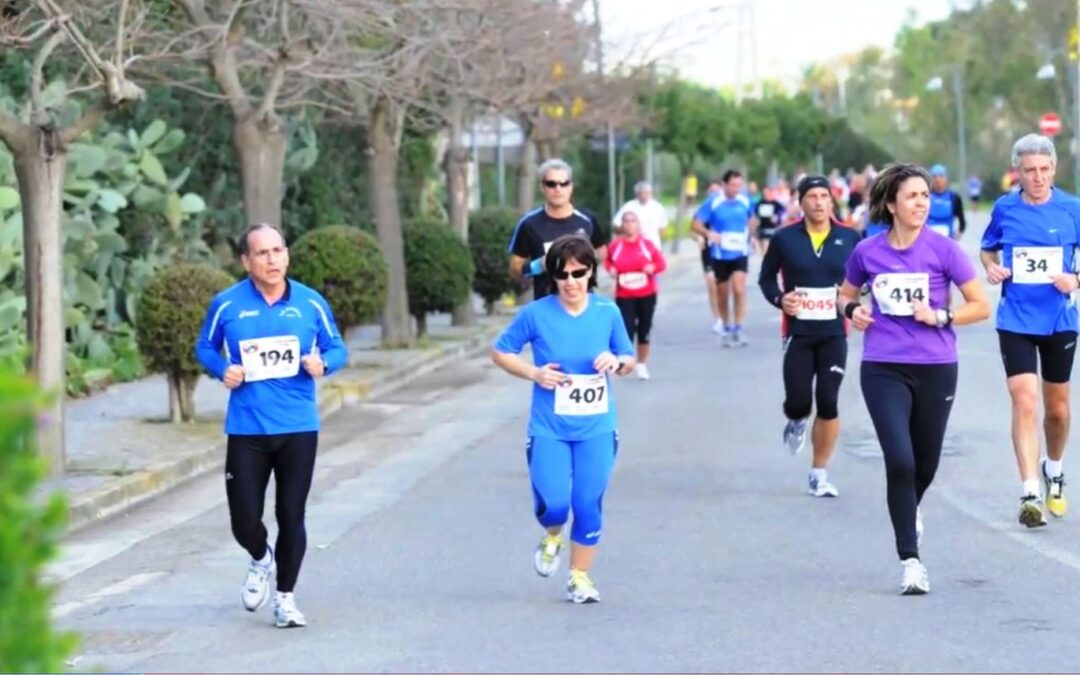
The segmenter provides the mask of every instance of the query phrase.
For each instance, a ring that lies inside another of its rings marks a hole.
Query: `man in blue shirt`
[[[1067,511],[1062,464],[1070,419],[1069,382],[1076,349],[1078,316],[1073,294],[1080,285],[1073,262],[1080,236],[1080,200],[1052,186],[1057,157],[1053,143],[1046,137],[1030,133],[1017,141],[1012,151],[1012,163],[1019,171],[1021,191],[1002,196],[994,205],[989,223],[982,239],[980,258],[991,284],[1004,284],[996,318],[1000,347],[1012,403],[1012,438],[1023,488],[1019,514],[1020,523],[1030,528],[1048,524],[1043,507],[1059,518]],[[1038,410],[1041,363],[1047,457],[1039,463]]]
[[[742,334],[742,326],[747,310],[746,276],[748,269],[749,243],[752,235],[750,202],[741,192],[743,184],[742,174],[736,170],[727,170],[723,176],[723,188],[721,193],[703,203],[693,217],[692,229],[708,241],[718,293],[718,306],[724,333],[723,347],[748,345]],[[730,322],[729,295],[734,297],[734,322]]]
[[[926,224],[930,229],[944,236],[958,240],[966,228],[966,221],[961,197],[949,188],[949,183],[946,169],[941,163],[931,167],[930,172],[932,179],[930,198],[930,206]]]
[[[347,365],[347,351],[328,304],[318,292],[286,277],[289,259],[282,232],[275,227],[263,224],[250,226],[240,241],[240,255],[249,277],[218,294],[211,303],[195,350],[198,361],[230,390],[224,430],[228,437],[225,476],[233,535],[252,557],[241,596],[245,608],[253,612],[268,602],[269,580],[276,564],[278,573],[274,607],[275,624],[281,628],[306,626],[305,618],[295,605],[293,591],[306,547],[305,507],[312,480],[320,425],[315,396],[315,380]],[[278,531],[276,550],[269,545],[262,518],[265,495],[271,473],[275,476]]]

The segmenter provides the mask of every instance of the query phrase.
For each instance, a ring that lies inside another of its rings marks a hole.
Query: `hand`
[[[914,312],[913,318],[917,321],[924,324],[935,327],[939,325],[936,312],[927,304],[921,301],[917,301],[912,304]]]
[[[621,368],[621,364],[616,356],[609,352],[603,352],[595,359],[593,365],[598,373],[610,372],[614,373]]]
[[[987,279],[990,284],[995,285],[1002,283],[1006,279],[1012,276],[1011,270],[997,263],[992,263],[986,267]]]
[[[559,371],[559,364],[555,363],[550,363],[534,370],[531,379],[544,389],[552,390],[562,382],[568,379],[567,375]]]
[[[654,263],[649,263],[644,266],[643,272],[648,275],[654,275],[656,271],[656,267]]]
[[[312,378],[317,379],[321,377],[325,374],[325,366],[321,356],[314,354],[310,354],[301,358],[301,362],[304,369]]]
[[[1080,285],[1080,281],[1074,273],[1061,273],[1052,276],[1054,287],[1064,294],[1072,294]]]
[[[797,316],[801,294],[794,291],[790,291],[782,296],[781,300],[782,304],[782,308],[785,313],[791,316]]]
[[[223,382],[226,387],[231,390],[238,388],[244,381],[245,377],[243,366],[234,364],[229,366],[226,370],[222,379]]]
[[[852,324],[857,330],[865,331],[874,321],[870,309],[865,306],[860,304],[855,310],[851,318]]]
[[[714,231],[708,230],[706,236],[708,241],[719,246],[722,242],[722,238],[720,234]]]

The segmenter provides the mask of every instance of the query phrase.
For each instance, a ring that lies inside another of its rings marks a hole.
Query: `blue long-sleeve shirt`
[[[317,349],[328,375],[347,365],[347,351],[328,304],[318,292],[294,280],[288,279],[285,294],[270,306],[249,278],[219,293],[210,304],[195,349],[196,358],[213,378],[222,379],[229,365],[243,365],[246,380],[230,393],[224,432],[231,435],[267,435],[315,431],[320,428],[314,379],[302,367],[300,360]]]

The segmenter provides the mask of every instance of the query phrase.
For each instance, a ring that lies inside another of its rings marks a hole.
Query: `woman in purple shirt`
[[[866,332],[861,369],[861,389],[883,451],[887,475],[887,501],[903,571],[901,591],[906,595],[920,595],[929,591],[927,572],[920,560],[918,545],[922,527],[918,505],[936,473],[957,383],[957,349],[953,327],[985,320],[990,314],[989,304],[971,263],[957,243],[923,226],[929,211],[930,178],[924,169],[907,163],[888,167],[876,179],[870,195],[871,220],[889,224],[885,235],[864,240],[857,245],[847,263],[846,279],[840,291],[840,307],[856,328]],[[955,283],[966,303],[954,311],[949,308],[949,289]],[[859,304],[860,290],[865,284],[870,288],[871,307]]]

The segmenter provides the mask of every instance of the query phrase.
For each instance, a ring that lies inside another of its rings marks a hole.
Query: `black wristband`
[[[855,302],[851,302],[845,307],[844,312],[845,317],[850,320],[853,319],[853,315],[856,310],[859,306],[859,303]]]

